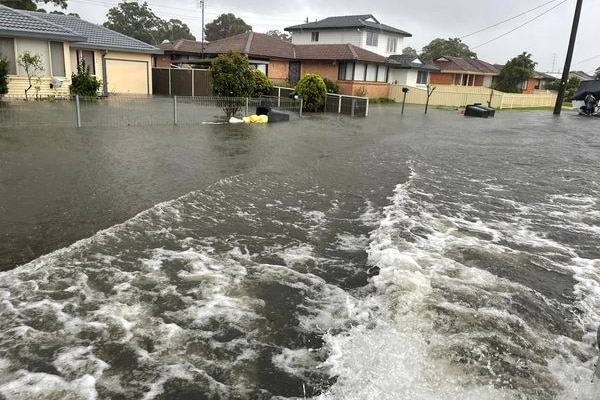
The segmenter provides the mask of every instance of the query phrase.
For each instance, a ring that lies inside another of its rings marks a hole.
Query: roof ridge
[[[244,50],[245,54],[249,54],[254,36],[254,32],[249,32],[248,37],[245,48]]]
[[[348,43],[347,45],[351,52],[354,58],[354,59],[358,59],[359,58],[355,50],[354,51],[354,46],[352,44]]]
[[[85,38],[76,32],[66,27],[33,15],[37,11],[20,10],[8,7],[0,4],[1,7],[6,8],[16,13],[26,17],[32,18],[34,19],[61,29],[65,30],[69,32],[75,36],[84,38],[86,42],[88,38]]]

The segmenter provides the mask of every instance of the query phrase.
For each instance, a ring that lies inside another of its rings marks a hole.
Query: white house
[[[319,21],[287,27],[284,29],[292,34],[292,43],[300,45],[307,44],[351,44],[382,56],[387,57],[397,54],[401,54],[404,47],[404,38],[413,36],[405,31],[382,24],[372,15],[358,15],[331,17]]]

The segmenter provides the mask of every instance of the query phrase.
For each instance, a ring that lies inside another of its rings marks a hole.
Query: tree
[[[168,21],[163,21],[155,37],[161,42],[166,39],[172,41],[182,39],[196,40],[195,36],[191,32],[189,27],[179,19],[171,19]]]
[[[207,41],[213,41],[252,31],[252,27],[246,24],[242,19],[237,17],[233,13],[222,14],[212,22],[205,25],[205,37]]]
[[[102,26],[153,45],[157,45],[166,39],[195,39],[187,25],[181,21],[176,19],[165,21],[154,14],[146,2],[140,4],[134,1],[129,1],[125,0],[109,10],[107,16],[107,21]]]
[[[443,56],[451,56],[465,58],[477,58],[477,54],[469,49],[469,47],[458,38],[453,38],[445,39],[437,38],[432,41],[421,50],[423,50],[420,56],[424,61],[431,61]]]
[[[253,88],[252,95],[254,96],[269,95],[271,91],[274,86],[273,84],[267,77],[263,72],[257,69],[253,69],[251,70],[253,81]]]
[[[402,54],[405,55],[409,55],[418,56],[418,54],[416,50],[414,48],[410,47],[406,47],[402,50]]]
[[[327,88],[321,76],[314,74],[305,74],[300,80],[295,87],[295,91],[299,97],[303,99],[304,105],[304,109],[308,111],[319,111],[325,103],[327,96]]]
[[[32,82],[32,78],[37,75],[38,72],[44,71],[41,55],[37,54],[33,55],[28,51],[26,51],[18,57],[18,65],[23,68],[28,79],[29,86],[25,91],[25,99],[28,100],[28,92],[33,86]]]
[[[596,79],[600,80],[600,67],[598,67],[595,71],[595,76],[594,74],[595,79]]]
[[[288,33],[284,32],[280,32],[279,30],[270,30],[265,33],[268,35],[277,38],[281,40],[287,41],[291,41],[291,37]]]
[[[522,83],[533,76],[535,65],[538,64],[531,59],[531,54],[524,52],[518,56],[513,58],[507,62],[501,70],[496,87],[497,90],[508,93],[521,93]]]
[[[8,93],[8,72],[9,64],[7,60],[0,53],[0,96]]]
[[[564,97],[565,101],[571,101],[572,96],[577,92],[580,86],[581,81],[578,77],[574,76],[569,78],[565,86],[565,95]],[[551,90],[559,91],[561,86],[561,79],[557,79],[551,83],[547,88]]]
[[[239,99],[252,96],[254,88],[254,79],[247,58],[239,53],[229,52],[229,53],[220,55],[211,65],[209,72],[211,78],[213,95],[221,97],[217,103],[224,111],[228,120],[237,113],[239,109],[246,102]]]
[[[23,10],[36,11],[38,8],[36,3],[42,2],[45,4],[51,3],[63,9],[67,8],[67,0],[1,0],[0,2],[1,4],[14,9],[19,9]]]

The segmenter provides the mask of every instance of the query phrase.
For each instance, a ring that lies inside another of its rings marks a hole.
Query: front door
[[[289,80],[292,85],[296,85],[296,84],[300,79],[301,62],[294,61],[289,63]]]

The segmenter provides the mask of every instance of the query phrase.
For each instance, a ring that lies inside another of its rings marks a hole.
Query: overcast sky
[[[483,61],[502,64],[511,58],[525,51],[531,53],[539,71],[558,72],[563,69],[575,8],[576,0],[424,0],[414,1],[392,0],[377,0],[357,2],[344,0],[271,0],[246,1],[234,0],[205,0],[205,23],[209,23],[223,13],[232,13],[241,18],[257,32],[264,32],[302,23],[332,16],[364,14],[372,14],[382,23],[411,33],[413,37],[405,39],[405,45],[420,50],[432,40],[438,38],[460,37]],[[597,27],[600,14],[600,0],[584,0],[582,12],[571,70],[580,70],[591,73],[600,65],[600,33]],[[146,0],[150,7],[160,18],[167,19],[176,18],[185,22],[196,37],[200,37],[202,13],[197,0]],[[104,23],[109,8],[117,5],[119,0],[68,0],[68,12],[76,12],[84,19],[97,23]],[[471,36],[465,36],[523,13],[538,6],[542,6],[537,9],[512,20]],[[507,35],[482,46],[478,46],[506,33]],[[509,33],[520,25],[524,26]]]

